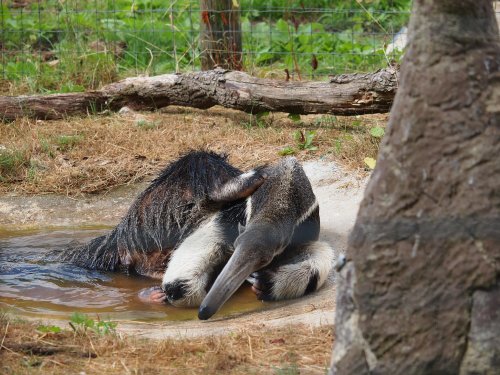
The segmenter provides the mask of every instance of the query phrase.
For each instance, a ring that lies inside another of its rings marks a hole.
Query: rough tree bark
[[[336,337],[332,360],[331,374],[498,374],[500,370],[500,71],[500,43],[491,0],[415,0],[409,31],[410,45],[402,64],[400,83],[377,164],[366,190],[348,246],[346,263],[340,273],[337,298]]]
[[[201,0],[200,5],[201,12],[200,33],[201,57],[202,70],[210,70],[217,66],[227,69],[234,70],[242,70],[242,44],[239,2],[231,0]]]
[[[398,72],[391,67],[374,73],[337,75],[331,78],[329,82],[289,82],[255,78],[241,72],[216,69],[211,71],[182,74],[169,74],[152,77],[140,77],[130,78],[106,86],[98,91],[83,93],[4,97],[0,97],[0,117],[7,120],[23,116],[47,119],[57,119],[69,115],[79,115],[91,112],[96,113],[106,110],[118,110],[125,105],[137,110],[152,110],[171,105],[187,106],[204,109],[217,105],[253,113],[269,111],[279,111],[297,114],[310,114],[317,113],[341,115],[352,115],[389,112],[397,87]]]

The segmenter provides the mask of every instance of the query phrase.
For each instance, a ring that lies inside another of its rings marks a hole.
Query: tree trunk
[[[200,32],[201,60],[202,70],[211,70],[218,66],[226,69],[235,70],[242,70],[242,44],[239,3],[232,0],[201,0],[200,6],[201,10]]]
[[[390,68],[375,73],[341,75],[332,77],[329,82],[289,82],[255,78],[241,72],[218,69],[212,71],[181,74],[170,74],[152,77],[135,77],[105,86],[99,91],[83,93],[43,95],[8,97],[0,97],[0,112],[5,121],[24,116],[47,119],[57,119],[69,115],[77,115],[100,112],[104,110],[118,110],[125,105],[137,110],[152,110],[171,105],[187,106],[204,109],[217,105],[253,113],[269,111],[278,111],[299,114],[319,114],[352,115],[389,112],[397,87],[397,70]]]
[[[332,361],[331,374],[498,374],[500,364],[500,52],[498,30],[490,0],[415,0],[409,30],[410,45],[402,65],[400,83],[377,164],[366,190],[347,249],[347,261],[339,276],[336,318],[336,338]]]

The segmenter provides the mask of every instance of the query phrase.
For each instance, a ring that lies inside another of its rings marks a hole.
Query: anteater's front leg
[[[215,214],[203,223],[174,250],[164,275],[161,288],[164,292],[169,303],[175,306],[183,307],[192,306],[199,306],[217,275],[229,258],[233,249],[231,245],[223,241],[224,237],[218,218],[219,214]]]
[[[327,243],[319,241],[315,241],[302,245],[298,248],[291,249],[287,249],[268,266],[263,269],[253,273],[248,280],[252,285],[252,289],[260,300],[279,300],[295,298],[308,294],[317,290],[325,283],[332,268],[334,255],[332,249]]]

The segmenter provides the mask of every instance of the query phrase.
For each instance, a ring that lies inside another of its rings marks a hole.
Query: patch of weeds
[[[348,118],[340,118],[333,124],[332,128],[335,128],[347,133],[358,132],[366,132],[366,125],[363,121],[363,119],[360,115]]]
[[[292,364],[290,365],[285,367],[279,368],[274,368],[274,373],[277,375],[296,375],[300,374],[300,371],[297,365],[298,364]]]
[[[28,181],[33,182],[36,180],[37,174],[37,170],[39,167],[38,163],[32,159],[31,159],[29,163],[29,167],[27,173],[27,177]]]
[[[286,146],[277,153],[281,156],[283,156],[293,155],[297,152],[290,146]]]
[[[29,357],[24,357],[21,361],[21,362],[25,367],[30,368],[39,367],[44,362],[35,356],[31,356]]]
[[[384,128],[378,126],[370,128],[370,133],[372,137],[379,138],[383,138],[385,132]]]
[[[295,141],[296,146],[299,150],[312,151],[316,151],[319,147],[313,145],[313,141],[317,131],[311,130],[298,130],[293,133],[293,137]],[[294,155],[297,151],[291,146],[286,146],[277,153],[281,156]],[[294,122],[301,122],[299,115],[294,115],[290,114],[288,117],[293,119]]]
[[[1,325],[5,325],[8,323],[21,324],[25,324],[26,320],[17,315],[13,315],[10,312],[3,310],[0,309],[0,327]]]
[[[63,82],[60,87],[59,86],[57,90],[49,89],[40,89],[41,92],[45,94],[62,93],[66,93],[83,92],[85,91],[85,87],[81,85],[75,83],[71,81],[67,81],[69,82]]]
[[[314,146],[313,143],[314,138],[316,134],[316,131],[311,130],[301,131],[303,130],[299,130],[294,132],[293,136],[298,148],[301,150],[312,151],[314,151],[318,149],[318,147]]]
[[[73,148],[84,139],[82,135],[60,135],[62,136],[58,136],[55,140],[58,149],[63,152],[68,151]]]
[[[356,120],[353,120],[350,124],[352,128],[356,128],[362,126],[360,125],[364,125],[363,124],[362,120],[358,119],[354,119]]]
[[[379,148],[380,138],[376,138],[369,134],[369,129],[365,129],[365,132],[355,132],[349,133],[343,132],[333,139],[331,145],[331,152],[349,164],[366,169],[369,164],[372,165],[371,160],[366,162],[367,158],[374,159],[377,157],[378,150]]]
[[[6,311],[0,310],[0,325],[4,325],[8,323],[10,321],[10,317],[8,313]]]
[[[302,124],[301,117],[299,114],[288,114],[288,116],[287,117],[293,121],[295,123],[300,125]]]
[[[259,128],[266,128],[272,125],[272,117],[269,116],[270,113],[268,111],[266,112],[262,112],[255,114],[250,114],[248,122],[243,123],[244,126],[248,129],[253,128],[251,127],[256,126]]]
[[[140,119],[136,121],[136,125],[140,128],[146,130],[150,130],[157,129],[159,125],[159,123],[157,122],[151,121],[144,119]]]
[[[56,334],[61,332],[62,330],[60,327],[52,325],[41,325],[37,327],[36,330],[42,333],[52,333]]]
[[[0,182],[7,181],[16,177],[20,175],[23,170],[30,165],[30,160],[29,155],[25,151],[19,150],[11,150],[4,148],[0,150]]]
[[[98,114],[97,105],[95,101],[90,101],[89,104],[90,108],[89,111],[91,115],[96,115]]]
[[[314,120],[314,125],[318,127],[324,127],[331,128],[335,127],[338,121],[337,117],[333,115],[324,115],[320,117],[319,117]]]
[[[55,157],[53,145],[46,139],[41,137],[40,142],[41,151],[51,158],[53,158]]]
[[[77,333],[84,333],[89,330],[94,332],[100,335],[111,334],[115,333],[115,329],[117,325],[117,323],[107,320],[109,321],[100,320],[99,316],[97,321],[84,314],[76,312],[71,315],[69,324],[72,329]]]
[[[333,140],[333,152],[338,155],[341,153],[343,145],[342,143],[342,139],[341,138],[337,138]]]

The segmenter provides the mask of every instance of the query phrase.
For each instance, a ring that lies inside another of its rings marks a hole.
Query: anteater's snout
[[[202,304],[199,309],[198,314],[198,318],[201,320],[206,320],[210,318],[215,314],[217,310],[212,307]]]
[[[172,304],[176,301],[181,299],[185,297],[186,291],[187,290],[186,283],[182,280],[176,280],[173,282],[166,283],[161,285],[161,287],[165,294],[168,301]]]

